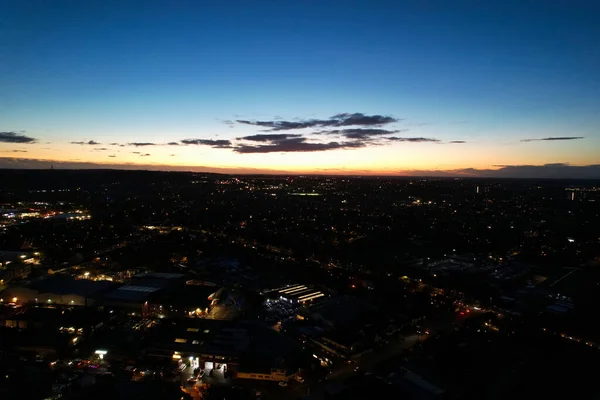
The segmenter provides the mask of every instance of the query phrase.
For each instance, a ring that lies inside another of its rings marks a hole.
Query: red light
[[[460,315],[464,315],[465,313],[461,311],[460,314]]]
[[[470,313],[470,310],[468,309],[467,308],[466,313]]]

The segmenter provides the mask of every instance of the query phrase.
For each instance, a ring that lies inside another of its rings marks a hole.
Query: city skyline
[[[257,2],[250,7],[242,1],[223,4],[185,2],[172,7],[164,3],[64,2],[51,3],[6,2],[0,9],[6,17],[0,29],[0,87],[5,89],[0,97],[0,168],[108,168],[176,170],[234,173],[257,173],[600,178],[600,117],[597,112],[600,106],[600,53],[592,38],[600,34],[593,18],[598,6],[582,3],[576,7],[556,0],[543,7],[518,0],[483,5],[473,1],[452,7],[439,2],[397,4],[393,2]]]

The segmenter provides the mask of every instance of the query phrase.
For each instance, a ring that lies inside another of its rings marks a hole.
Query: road
[[[426,335],[415,335],[407,336],[404,341],[395,341],[364,354],[357,359],[352,364],[341,363],[332,369],[331,373],[327,376],[323,382],[310,384],[297,384],[291,383],[289,388],[285,393],[285,399],[298,399],[309,395],[309,394],[318,396],[322,392],[324,387],[335,382],[342,382],[351,377],[355,372],[354,370],[358,364],[362,372],[369,372],[382,363],[401,354],[405,350],[411,347],[420,341],[425,340]]]

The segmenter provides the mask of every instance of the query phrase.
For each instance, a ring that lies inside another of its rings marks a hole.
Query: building
[[[104,294],[98,302],[109,308],[121,309],[127,312],[152,317],[166,318],[170,317],[199,316],[206,314],[217,297],[216,293],[223,294],[224,290],[212,285],[206,285],[188,284],[183,274],[154,273],[146,273],[133,276],[128,283]]]
[[[146,353],[149,358],[171,359],[175,363],[205,370],[208,374],[213,370],[221,374],[226,373],[236,378],[281,381],[292,379],[297,373],[304,357],[305,357],[296,343],[285,338],[275,331],[258,325],[222,320],[196,319],[184,319],[177,321],[166,321],[155,328],[154,336],[156,340]]]
[[[96,297],[115,287],[113,283],[105,281],[78,280],[65,275],[52,275],[36,280],[22,286],[16,286],[8,288],[0,293],[0,301],[6,303],[11,302],[25,304],[30,303],[34,304],[38,303],[41,304],[69,306],[91,306],[96,304]]]
[[[289,286],[278,290],[279,299],[288,303],[296,305],[305,304],[309,303],[315,300],[327,296],[320,291],[310,288],[305,285],[291,285]]]

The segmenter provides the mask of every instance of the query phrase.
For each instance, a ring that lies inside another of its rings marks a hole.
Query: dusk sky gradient
[[[506,176],[529,176],[532,166],[552,165],[544,168],[548,176],[600,177],[600,3],[592,1],[427,1],[329,1],[325,0],[229,1],[0,0],[0,168],[60,167],[67,168],[105,167],[228,172],[281,172],[296,173],[481,176],[501,169]]]

